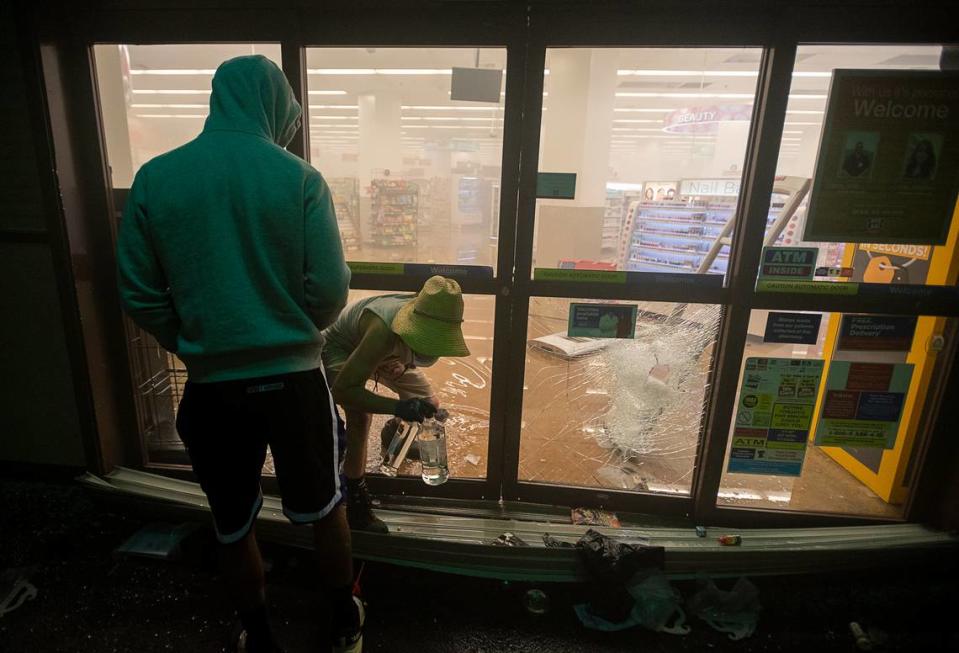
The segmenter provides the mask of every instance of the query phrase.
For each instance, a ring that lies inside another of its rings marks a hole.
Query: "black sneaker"
[[[332,645],[332,653],[362,653],[363,645],[363,627],[365,623],[365,607],[362,601],[354,595],[353,599],[357,609],[359,628],[357,632],[351,635],[334,638]]]
[[[385,522],[374,515],[372,508],[372,498],[364,478],[357,481],[348,480],[347,495],[347,515],[350,528],[354,530],[385,534],[389,533],[389,529]]]

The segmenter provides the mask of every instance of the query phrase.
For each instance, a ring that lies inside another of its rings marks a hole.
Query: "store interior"
[[[727,263],[762,51],[742,48],[568,48],[547,50],[539,158],[540,172],[576,173],[574,199],[537,199],[534,233],[533,267],[724,275]],[[344,251],[350,261],[496,266],[498,244],[506,62],[506,48],[369,48],[307,48],[309,155],[332,189]],[[531,297],[527,338],[519,480],[689,496],[722,308],[718,306],[640,302],[634,340],[571,340],[565,336],[571,300]],[[154,156],[190,140],[203,128],[213,70],[226,58],[261,53],[280,64],[279,44],[164,45],[97,45],[95,51],[103,126],[114,188],[128,188],[138,167]],[[922,46],[816,46],[798,49],[777,169],[779,179],[770,209],[767,244],[819,246],[818,266],[837,268],[862,253],[844,243],[803,243],[804,198],[815,166],[832,71],[837,68],[938,69],[941,48]],[[440,362],[426,372],[453,417],[448,430],[452,477],[485,477],[487,461],[495,298],[469,294],[464,326],[471,357]],[[811,445],[799,478],[723,473],[720,504],[888,517],[901,514],[904,494],[877,492],[833,455]],[[766,311],[753,311],[744,357],[830,358],[830,328],[822,328],[816,345],[797,347],[763,343]],[[167,378],[150,386],[156,394],[168,393],[174,412],[184,374],[171,356]],[[379,420],[371,431],[369,470],[379,469]],[[168,423],[154,431],[158,452],[176,444]],[[932,272],[899,282],[940,283]],[[896,459],[907,465],[910,451],[898,451]],[[415,463],[406,465],[400,473],[417,474]],[[370,292],[352,291],[351,300]]]

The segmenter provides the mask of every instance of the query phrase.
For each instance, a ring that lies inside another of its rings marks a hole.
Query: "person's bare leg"
[[[314,536],[316,567],[325,602],[324,613],[328,615],[330,620],[330,634],[333,639],[349,638],[357,633],[360,626],[352,595],[353,577],[351,539],[351,531],[347,522],[345,505],[340,504],[328,516],[314,524]]]
[[[219,545],[219,560],[221,573],[247,636],[247,649],[251,651],[264,651],[271,650],[273,646],[273,635],[270,626],[266,606],[265,579],[261,555],[253,529],[245,537],[235,543]]]
[[[328,516],[314,524],[314,540],[318,571],[320,576],[320,583],[325,588],[334,588],[346,585],[352,586],[353,578],[351,539],[351,532],[347,523],[345,505],[341,504],[335,508]]]
[[[258,607],[265,603],[265,578],[260,551],[252,528],[244,538],[234,543],[220,545],[219,561],[221,573],[236,607],[242,613]]]
[[[365,474],[368,436],[371,423],[371,415],[367,413],[346,410],[346,419],[347,448],[344,465],[344,472],[348,479],[361,479]]]

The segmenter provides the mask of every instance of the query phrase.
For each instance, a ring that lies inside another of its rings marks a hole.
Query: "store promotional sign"
[[[536,197],[544,199],[575,199],[576,173],[565,173],[539,172],[537,178],[537,182]]]
[[[802,468],[824,364],[823,360],[811,360],[776,358],[747,358],[737,408],[732,444],[727,471],[731,473],[743,473],[786,476],[799,476]]]
[[[652,286],[671,286],[675,288],[700,288],[704,287],[715,288],[721,288],[723,284],[723,275],[692,275],[684,273],[664,273],[612,270],[602,270],[535,267],[533,275],[534,281],[573,282],[615,284],[644,284]]]
[[[423,277],[428,277],[436,275],[457,279],[469,278],[491,280],[493,276],[493,269],[489,266],[472,266],[410,263],[370,262],[351,262],[346,262],[352,274],[368,274],[405,275]]]
[[[751,120],[752,105],[744,104],[736,105],[712,105],[681,108],[668,114],[663,121],[663,131],[671,133],[715,133],[720,123],[730,123],[734,122],[747,123]]]
[[[819,446],[833,446],[890,449],[894,448],[906,396],[913,372],[913,364],[860,363],[844,361],[832,361],[827,378],[825,394],[814,443]]]
[[[570,306],[567,336],[572,337],[587,337],[633,339],[635,335],[635,330],[638,310],[636,305],[616,304],[572,303]]]
[[[811,345],[817,343],[822,318],[822,314],[789,313],[769,312],[767,319],[763,341],[767,343],[790,344],[800,344]]]
[[[680,195],[687,196],[716,196],[735,197],[739,195],[741,183],[739,179],[687,179],[681,180],[679,189]]]
[[[763,248],[762,261],[759,277],[762,280],[812,280],[815,272],[818,253],[818,248],[812,247],[774,247],[768,246]]]
[[[843,314],[840,327],[838,349],[854,351],[907,351],[911,349],[918,318],[914,316],[852,315]]]
[[[945,243],[959,188],[959,71],[927,71],[834,70],[807,217],[804,241],[930,245]]]

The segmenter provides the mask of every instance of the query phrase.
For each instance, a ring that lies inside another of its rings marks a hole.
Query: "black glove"
[[[415,398],[397,401],[394,411],[394,415],[409,422],[423,422],[424,419],[433,417],[436,413],[437,409],[432,403],[423,399]]]

